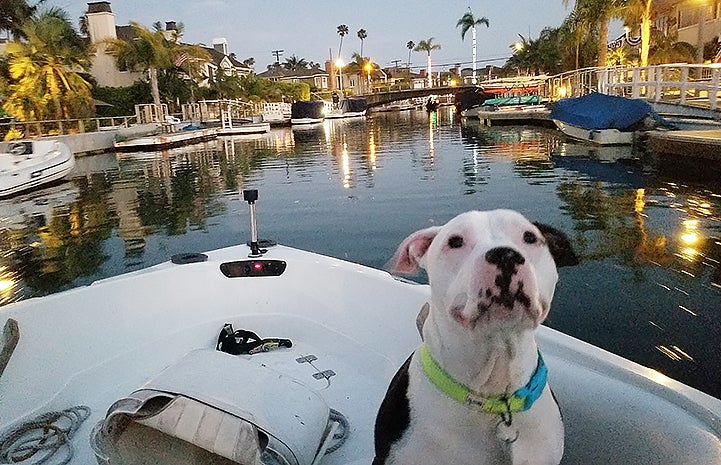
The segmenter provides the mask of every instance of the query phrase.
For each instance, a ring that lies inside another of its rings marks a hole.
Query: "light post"
[[[368,93],[371,93],[371,76],[370,74],[372,70],[372,65],[369,60],[364,66],[364,70],[365,69],[367,73],[367,77],[368,89],[367,88]]]
[[[343,60],[339,57],[336,61],[335,64],[337,67],[339,71],[339,77],[340,83],[339,87],[341,92],[341,96],[344,96],[343,83],[342,72],[342,68],[344,64]]]

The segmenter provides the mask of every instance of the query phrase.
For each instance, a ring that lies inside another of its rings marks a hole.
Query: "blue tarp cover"
[[[623,130],[628,128],[654,112],[650,104],[640,99],[631,99],[615,96],[611,96],[599,93],[592,93],[582,97],[563,99],[558,101],[553,107],[550,118],[586,129],[613,129]]]

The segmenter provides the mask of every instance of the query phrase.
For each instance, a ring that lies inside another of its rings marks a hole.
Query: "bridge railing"
[[[582,96],[590,92],[597,92],[634,98],[642,98],[658,103],[668,103],[691,106],[711,110],[721,110],[721,92],[719,92],[719,84],[721,80],[721,64],[702,65],[694,64],[666,64],[644,67],[624,67],[584,68],[550,77],[542,87],[541,92],[544,97],[554,100],[561,98]]]

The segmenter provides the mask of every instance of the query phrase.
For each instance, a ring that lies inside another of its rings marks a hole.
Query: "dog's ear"
[[[437,226],[424,229],[416,232],[407,237],[400,245],[392,258],[385,267],[391,272],[411,275],[417,273],[422,264],[422,259],[441,227]]]
[[[579,264],[579,260],[573,249],[570,241],[565,233],[551,226],[542,223],[534,222],[533,224],[537,227],[544,237],[557,267],[572,266]]]

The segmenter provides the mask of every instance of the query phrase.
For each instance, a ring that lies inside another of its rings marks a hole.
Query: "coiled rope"
[[[65,455],[58,461],[54,461],[53,464],[62,465],[69,463],[73,456],[73,448],[70,440],[80,427],[81,423],[87,419],[92,411],[86,406],[77,406],[56,412],[49,412],[39,416],[33,420],[20,425],[11,430],[0,437],[0,463],[4,464],[24,462],[29,461],[28,464],[42,464],[61,451]]]

